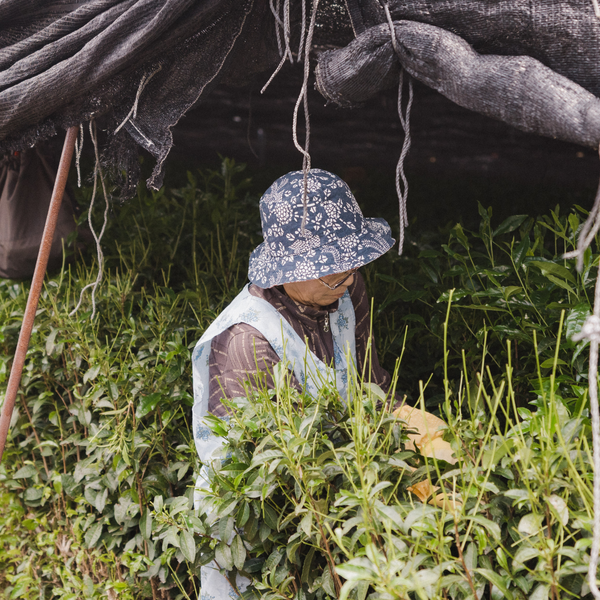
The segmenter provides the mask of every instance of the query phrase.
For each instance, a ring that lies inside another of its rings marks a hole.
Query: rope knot
[[[571,337],[573,341],[578,341],[585,340],[596,343],[600,342],[600,317],[593,314],[587,317],[580,331]]]

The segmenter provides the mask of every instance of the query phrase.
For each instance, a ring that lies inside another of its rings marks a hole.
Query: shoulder
[[[251,372],[256,370],[257,361],[263,363],[271,363],[279,360],[276,354],[267,340],[257,329],[245,323],[238,323],[213,338],[211,345],[211,361],[223,365],[223,369],[238,369]]]
[[[260,343],[263,339],[266,343],[266,340],[262,333],[252,326],[246,323],[238,323],[230,327],[213,338],[211,345],[213,351],[216,349],[225,350],[229,349],[234,350],[241,347],[253,347],[257,342]]]

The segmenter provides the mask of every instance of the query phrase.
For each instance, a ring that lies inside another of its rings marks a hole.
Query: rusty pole
[[[67,130],[47,217],[30,290],[12,366],[0,418],[0,461],[1,461],[10,425],[12,415],[20,383],[38,304],[60,209],[64,193],[78,131],[78,126],[73,126]]]

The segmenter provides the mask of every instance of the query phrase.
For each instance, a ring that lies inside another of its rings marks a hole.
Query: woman
[[[292,385],[314,394],[322,377],[333,378],[344,397],[347,371],[346,359],[349,355],[361,374],[367,357],[370,335],[369,302],[362,277],[357,269],[381,256],[395,244],[389,225],[382,219],[365,219],[347,184],[327,171],[312,169],[307,176],[307,197],[304,203],[304,177],[301,171],[289,173],[275,181],[260,200],[263,241],[250,256],[249,273],[250,283],[208,329],[196,346],[193,357],[196,430],[207,413],[223,416],[227,413],[220,400],[245,395],[248,387],[272,386],[272,367],[284,358],[292,365]],[[370,379],[388,393],[391,381],[390,375],[380,367],[374,345],[371,345],[369,360],[371,366]]]
[[[275,181],[260,200],[260,209],[264,241],[251,254],[249,268],[250,282],[206,331],[196,346],[193,355],[194,395],[194,436],[197,449],[204,466],[196,486],[198,505],[208,484],[208,465],[221,457],[222,439],[213,435],[202,419],[209,413],[224,417],[227,412],[220,399],[245,396],[249,388],[273,387],[272,370],[283,359],[290,369],[292,385],[314,396],[324,381],[332,382],[345,399],[349,359],[361,374],[365,365],[371,365],[366,377],[389,393],[392,378],[379,364],[370,331],[369,303],[359,268],[381,256],[394,245],[389,225],[382,219],[365,219],[347,184],[327,171],[312,169],[307,175],[307,196],[304,202],[304,177],[301,171],[289,173]],[[201,570],[202,596],[216,600],[231,598],[234,591],[212,562]],[[431,420],[423,429],[434,433],[440,424]],[[419,410],[415,414],[417,430],[425,422]],[[243,591],[248,581],[238,576],[237,587]],[[408,412],[401,418],[412,417]],[[421,436],[414,441],[420,444]]]

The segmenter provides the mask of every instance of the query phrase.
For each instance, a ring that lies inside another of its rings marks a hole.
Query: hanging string
[[[96,244],[98,267],[98,273],[95,281],[85,286],[81,291],[78,303],[68,316],[73,316],[82,304],[84,292],[89,288],[92,288],[92,313],[90,318],[93,319],[96,312],[96,303],[95,294],[98,286],[102,280],[103,271],[104,257],[100,243],[106,228],[109,205],[107,192],[100,162],[95,122],[92,120],[89,124],[90,137],[94,147],[96,163],[94,170],[94,181],[91,200],[88,212],[88,223]],[[102,228],[98,236],[94,229],[92,221],[92,213],[95,201],[99,179],[105,201],[104,219]]]
[[[276,30],[279,52],[281,59],[275,70],[259,93],[264,93],[288,59],[293,65],[293,56],[291,50],[290,40],[291,36],[290,7],[290,0],[285,0],[284,7],[284,19],[282,20],[279,15],[279,10],[280,2],[278,1],[276,6],[273,5],[273,0],[270,0],[270,7],[276,21]],[[283,33],[285,48],[285,53],[283,47],[281,40],[281,30]],[[305,10],[303,5],[303,15]],[[297,59],[300,60],[300,54]],[[304,20],[302,26],[304,27]]]
[[[310,135],[310,116],[308,106],[308,82],[310,71],[310,53],[314,31],[319,0],[314,0],[313,2],[311,18],[304,48],[304,74],[302,87],[294,108],[293,119],[293,140],[297,150],[303,154],[303,216],[301,226],[301,234],[305,233],[308,205],[308,176],[311,166],[311,158],[309,153]],[[303,148],[299,143],[297,133],[298,112],[301,103],[303,104],[305,124],[305,144]]]
[[[80,162],[84,141],[84,129],[83,124],[80,123],[79,128],[79,138],[75,142],[75,157],[77,176],[78,184],[78,188],[81,188],[81,173]]]
[[[400,155],[396,169],[396,177],[395,181],[397,194],[399,202],[399,240],[398,253],[402,254],[405,235],[405,228],[409,226],[407,211],[408,181],[405,174],[404,163],[410,149],[411,144],[410,125],[410,116],[413,100],[413,85],[412,78],[408,77],[408,99],[406,109],[403,115],[402,106],[404,76],[404,69],[400,67],[399,85],[398,92],[398,113],[400,121],[404,134],[404,140]],[[388,23],[393,48],[397,56],[400,56],[396,35],[388,4],[384,3],[383,5]]]
[[[284,30],[283,28],[285,48],[286,49],[285,56],[288,56],[289,60],[292,65],[294,62],[290,44],[291,31],[290,14],[290,6],[291,0],[285,0],[283,9],[284,13]]]
[[[304,60],[303,84],[294,108],[292,130],[294,145],[303,156],[303,217],[300,231],[304,234],[307,215],[308,176],[311,166],[311,160],[309,152],[310,134],[310,117],[308,105],[308,81],[310,73],[310,54],[316,21],[319,0],[313,0],[310,24],[306,32],[306,19],[307,13],[306,0],[302,0],[302,19],[300,41],[298,53],[298,61]],[[293,62],[290,46],[291,29],[290,20],[290,0],[285,0],[283,8],[283,21],[279,14],[280,1],[278,0],[276,5],[270,0],[270,7],[276,21],[276,30],[281,59],[275,70],[261,90],[262,95],[288,59]],[[299,142],[297,131],[299,109],[302,103],[305,123],[305,143],[303,147]],[[285,46],[285,53],[281,39],[281,30],[283,34]]]
[[[150,81],[158,72],[162,70],[162,65],[159,65],[154,71],[149,74],[144,74],[140,82],[133,105],[129,112],[125,118],[115,130],[114,134],[118,133],[123,126],[129,121],[131,117],[136,118],[139,101],[142,93],[144,89]]]
[[[592,425],[593,459],[594,472],[593,479],[593,501],[594,505],[593,534],[587,577],[591,593],[596,599],[600,600],[600,591],[597,585],[597,574],[600,551],[600,413],[598,399],[598,360],[600,337],[600,266],[595,287],[593,314],[587,317],[579,333],[572,336],[573,341],[586,340],[590,342],[590,353],[588,377],[591,420]],[[564,254],[562,258],[577,258],[577,268],[580,273],[583,269],[585,252],[600,229],[600,184],[593,207],[580,233],[576,250]]]
[[[283,23],[279,15],[280,1],[281,0],[277,0],[276,6],[273,4],[273,0],[270,0],[270,8],[276,22],[276,37],[280,56],[284,56],[282,43],[281,38],[281,30],[285,29]]]
[[[302,8],[302,14],[301,31],[298,52],[298,56],[297,58],[298,62],[301,62],[303,53],[305,39],[306,29],[306,0],[302,0],[301,4]]]
[[[400,120],[404,133],[404,139],[401,152],[396,169],[396,189],[399,202],[399,242],[398,253],[402,254],[405,235],[405,228],[409,226],[407,211],[408,183],[404,168],[404,163],[410,149],[411,144],[410,127],[410,113],[413,101],[413,85],[412,78],[408,77],[408,99],[405,114],[402,113],[403,68],[400,72],[398,96],[398,112]]]

